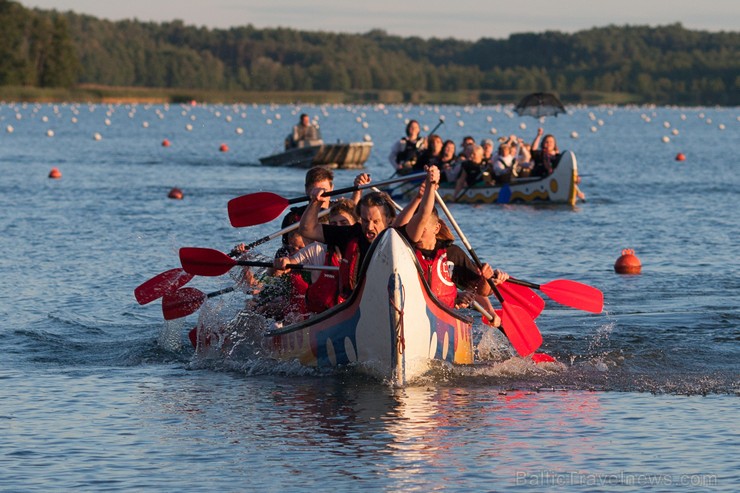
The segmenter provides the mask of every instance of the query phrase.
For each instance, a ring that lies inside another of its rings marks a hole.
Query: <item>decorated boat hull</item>
[[[367,255],[359,277],[360,281],[349,300],[323,313],[299,323],[265,333],[263,344],[274,358],[281,360],[299,360],[303,365],[322,368],[351,365],[361,372],[394,384],[404,384],[428,372],[432,360],[440,360],[455,364],[473,364],[472,320],[444,306],[432,295],[410,246],[394,229],[388,229],[376,239]]]
[[[260,164],[267,166],[280,166],[304,168],[309,168],[315,166],[321,166],[333,169],[362,169],[369,156],[373,145],[370,141],[349,143],[324,144],[291,149],[273,155],[260,158]]]

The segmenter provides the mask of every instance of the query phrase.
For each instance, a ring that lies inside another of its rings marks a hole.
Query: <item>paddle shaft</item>
[[[425,177],[427,173],[419,173],[407,175],[397,178],[387,180],[373,184],[369,184],[358,186],[346,187],[322,194],[327,197],[339,195],[384,185],[386,185]],[[311,197],[309,196],[304,196],[286,200],[288,204],[292,204],[310,201]]]
[[[435,198],[437,203],[442,209],[468,251],[478,268],[482,269],[483,265],[472,246],[454,218],[439,194],[435,189]],[[504,299],[495,285],[492,279],[487,279],[487,281],[498,301],[503,305]]]
[[[270,241],[283,235],[284,234],[289,233],[296,230],[300,227],[300,222],[297,222],[265,237],[259,239],[245,246],[245,251],[249,250],[255,247]],[[318,217],[320,218],[325,216],[330,213],[330,209],[326,209],[319,212]],[[233,252],[228,255],[234,257],[241,253],[233,253]]]
[[[288,269],[299,270],[315,270],[338,271],[340,266],[335,266],[319,265],[321,266],[302,264],[287,264],[286,267]],[[259,267],[275,268],[273,262],[247,261],[241,260],[243,261],[234,261],[234,265],[244,266]]]

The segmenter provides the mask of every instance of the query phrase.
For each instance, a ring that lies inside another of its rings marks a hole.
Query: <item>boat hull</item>
[[[308,366],[323,368],[350,365],[371,376],[397,384],[405,384],[428,372],[431,360],[440,360],[455,364],[473,364],[472,320],[445,307],[432,295],[427,284],[423,279],[418,262],[407,242],[392,228],[375,240],[360,274],[360,283],[348,300],[328,311],[300,323],[265,333],[264,345],[273,357],[280,360],[297,360]]]
[[[260,164],[267,166],[280,166],[304,168],[309,168],[315,166],[321,166],[333,169],[362,169],[368,158],[373,146],[372,142],[355,142],[350,143],[326,144],[290,149],[278,154],[260,158]]]

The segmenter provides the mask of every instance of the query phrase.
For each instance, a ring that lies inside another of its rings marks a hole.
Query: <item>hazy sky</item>
[[[635,24],[656,26],[680,22],[687,28],[715,31],[740,29],[740,0],[714,0],[692,1],[670,0],[506,0],[428,0],[424,1],[380,0],[359,1],[353,0],[137,0],[112,1],[90,0],[19,0],[24,6],[65,11],[70,10],[112,20],[131,19],[160,22],[179,19],[190,25],[224,28],[251,24],[258,28],[277,27],[338,32],[366,32],[376,27],[397,35],[477,40],[482,37],[504,38],[513,32],[541,32],[547,30],[572,32],[596,26]]]

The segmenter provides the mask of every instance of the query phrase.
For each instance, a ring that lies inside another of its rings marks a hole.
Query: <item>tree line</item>
[[[0,0],[0,84],[45,87],[69,87],[79,84],[118,86],[254,91],[425,91],[434,92],[480,90],[507,91],[552,91],[576,102],[580,93],[590,91],[633,94],[639,101],[661,104],[740,105],[740,32],[712,32],[689,30],[678,24],[655,27],[641,26],[607,26],[568,34],[556,31],[514,34],[505,39],[483,38],[477,41],[393,36],[379,29],[362,34],[299,31],[290,28],[258,29],[250,25],[225,29],[211,29],[186,25],[181,21],[158,23],[127,20],[114,22],[76,13],[27,9],[16,2]]]

